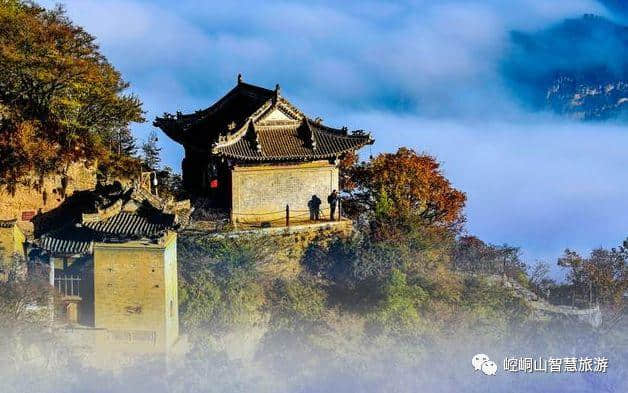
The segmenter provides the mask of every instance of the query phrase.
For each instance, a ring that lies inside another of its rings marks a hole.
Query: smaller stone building
[[[329,217],[327,198],[333,190],[339,190],[339,161],[346,155],[374,142],[364,131],[348,132],[347,128],[339,129],[326,126],[318,119],[311,119],[280,95],[279,85],[273,90],[245,83],[239,75],[237,85],[217,102],[208,108],[191,114],[163,115],[153,123],[186,149],[182,166],[184,185],[192,194],[209,199],[213,208],[227,210],[233,223],[263,223],[282,222],[285,218],[287,205],[291,213],[291,221],[309,220],[309,201],[317,199],[321,202],[321,217]]]
[[[53,216],[41,221],[48,225],[34,242],[32,257],[41,260],[48,260],[50,265],[50,280],[60,297],[62,306],[57,319],[76,327],[95,330],[105,345],[131,344],[135,350],[165,352],[178,340],[177,252],[177,235],[175,231],[186,219],[187,209],[175,211],[174,207],[182,205],[158,206],[160,201],[151,195],[136,189],[123,190],[120,185],[100,187],[95,191],[77,195],[59,212],[50,212]]]

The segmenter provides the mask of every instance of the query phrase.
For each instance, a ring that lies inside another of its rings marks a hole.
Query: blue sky
[[[331,126],[367,129],[377,138],[372,152],[391,151],[402,145],[437,156],[451,182],[468,194],[468,231],[490,242],[522,246],[526,260],[545,259],[554,265],[556,257],[568,246],[584,252],[596,246],[617,246],[628,234],[628,132],[624,125],[608,123],[581,123],[543,113],[527,113],[499,74],[499,67],[509,49],[509,35],[512,30],[535,32],[569,17],[592,13],[620,19],[595,0],[517,0],[329,1],[251,2],[69,0],[64,2],[70,17],[97,37],[103,52],[132,85],[132,90],[142,98],[149,122],[134,127],[135,136],[143,140],[151,130],[151,120],[164,112],[191,111],[207,107],[234,86],[239,71],[247,82],[271,87],[280,82],[283,94],[311,117],[321,116]],[[160,139],[166,164],[178,170],[183,150],[163,135]],[[56,1],[43,1],[43,5],[52,6]]]

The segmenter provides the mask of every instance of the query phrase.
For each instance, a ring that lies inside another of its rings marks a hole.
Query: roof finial
[[[275,95],[278,96],[280,95],[280,89],[281,89],[279,84],[277,83],[275,87]]]
[[[240,73],[238,73],[237,78],[237,82],[238,84],[242,83],[242,74]]]

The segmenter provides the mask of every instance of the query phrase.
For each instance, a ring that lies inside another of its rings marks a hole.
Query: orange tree
[[[329,280],[340,304],[350,309],[374,314],[374,326],[396,329],[397,327],[415,332],[417,318],[428,309],[440,315],[450,315],[459,302],[463,285],[450,268],[455,239],[464,221],[463,210],[466,199],[465,194],[454,188],[441,172],[439,164],[433,157],[418,154],[407,148],[401,148],[395,153],[382,153],[369,161],[355,164],[355,157],[348,157],[340,165],[347,177],[343,179],[344,205],[346,213],[353,213],[361,236],[335,242],[326,247],[312,244],[305,254],[302,262],[312,274]]]
[[[439,163],[431,156],[418,154],[411,149],[402,147],[395,153],[386,153],[380,154],[369,162],[359,164],[349,169],[350,176],[355,186],[351,192],[352,198],[368,210],[374,213],[376,217],[384,217],[398,221],[419,221],[431,226],[439,226],[451,228],[460,226],[464,221],[463,209],[466,201],[466,195],[453,187],[448,179],[442,174]]]
[[[355,189],[356,185],[352,177],[352,169],[358,164],[359,158],[356,152],[350,151],[344,155],[341,159],[339,163],[340,190],[347,192],[351,192]]]
[[[16,0],[0,0],[0,185],[13,187],[33,173],[42,176],[52,172],[62,172],[68,163],[81,160],[96,160],[115,163],[125,161],[111,158],[116,152],[114,141],[130,122],[144,122],[140,100],[133,95],[124,93],[129,85],[100,52],[93,36],[71,22],[60,7],[53,10],[47,10],[31,2]]]

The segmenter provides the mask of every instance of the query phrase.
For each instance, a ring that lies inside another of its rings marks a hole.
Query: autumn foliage
[[[359,157],[355,151],[349,151],[342,157],[339,163],[340,179],[340,189],[348,192],[353,190],[356,188],[356,184],[351,176],[353,168],[357,165],[359,161]]]
[[[449,226],[461,224],[464,220],[463,211],[466,199],[465,193],[455,189],[441,171],[439,163],[431,156],[419,154],[408,148],[403,147],[395,153],[382,153],[369,162],[355,166],[351,171],[351,178],[356,184],[354,195],[378,213],[382,213],[390,217],[419,219],[428,224]]]
[[[128,86],[119,73],[101,54],[93,36],[71,22],[60,7],[49,11],[29,2],[14,0],[2,0],[0,7],[0,185],[14,186],[33,173],[41,176],[53,172],[63,172],[68,163],[85,160],[121,161],[108,156],[116,154],[113,144],[118,133],[125,130],[129,123],[143,121],[141,103],[134,95],[124,93]]]
[[[582,256],[575,251],[567,249],[558,260],[558,265],[568,270],[567,279],[571,286],[571,301],[572,305],[578,304],[583,305],[599,304],[617,308],[623,307],[623,297],[628,289],[628,238],[622,247],[609,249],[600,248],[592,250],[589,257]]]

